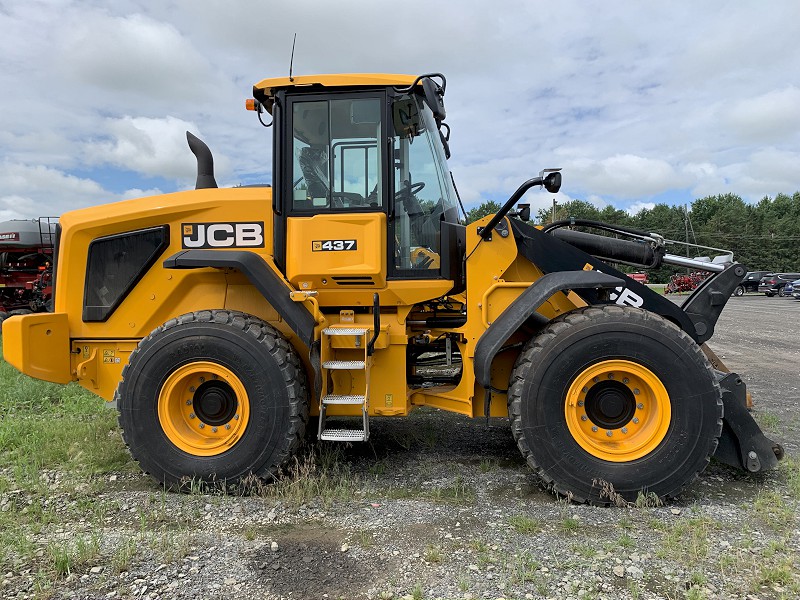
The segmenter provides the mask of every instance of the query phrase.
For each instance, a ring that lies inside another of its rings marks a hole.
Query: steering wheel
[[[417,182],[407,187],[404,187],[400,190],[395,193],[395,196],[398,198],[408,195],[409,196],[415,195],[425,187],[425,182]]]

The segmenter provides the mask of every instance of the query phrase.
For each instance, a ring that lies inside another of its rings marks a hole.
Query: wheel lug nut
[[[614,434],[613,433],[611,430],[607,430],[606,434],[609,438],[610,437]]]
[[[592,426],[592,430],[593,432],[597,432],[598,431],[598,427],[596,426]]]
[[[195,418],[195,414],[194,413],[190,413],[189,417],[190,419],[194,419]]]
[[[625,384],[628,384],[629,383],[629,379],[626,377],[621,381]]]
[[[189,389],[190,392],[195,392],[196,390],[197,389],[193,386],[190,386]]]
[[[234,417],[235,420],[238,420],[239,419],[239,415],[237,414],[235,414]]]
[[[636,387],[633,391],[634,395],[638,395],[640,394],[640,390],[637,388]]]
[[[588,391],[587,387],[583,387],[581,391],[582,391],[582,393],[586,394]]]
[[[199,425],[199,428],[202,429],[205,427],[205,424],[201,422]]]
[[[593,377],[593,382],[598,382],[599,380],[599,378],[597,377]]]
[[[637,403],[637,409],[642,410],[644,406],[643,403]]]
[[[217,374],[213,374],[212,376],[214,380],[218,379],[218,375]]]
[[[232,427],[231,426],[230,424],[226,424],[225,426],[226,430],[228,430]]]
[[[639,419],[635,417],[636,418],[632,418],[634,419],[632,420],[634,424],[638,424],[639,423]]]
[[[623,427],[621,430],[621,431],[623,434],[627,434],[628,430],[627,427]]]
[[[589,418],[585,415],[582,415],[581,418],[582,421],[587,421],[588,419]]]
[[[609,373],[607,376],[607,377],[609,380],[613,380],[614,378],[614,377],[613,373]]]
[[[212,432],[215,433],[216,433],[218,429],[216,428],[218,427],[212,427]]]
[[[203,383],[205,382],[205,377],[202,377],[202,375],[199,379],[200,382]]]
[[[582,407],[583,405],[584,407],[584,402],[583,400],[579,400],[578,402],[578,406]]]
[[[186,404],[186,405],[190,405],[192,404],[192,400],[191,399],[187,399]]]

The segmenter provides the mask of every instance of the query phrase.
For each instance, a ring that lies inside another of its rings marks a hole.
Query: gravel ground
[[[751,477],[714,462],[679,500],[667,505],[602,508],[568,504],[541,490],[515,446],[506,419],[470,420],[433,411],[420,411],[408,420],[373,420],[370,444],[308,450],[310,458],[299,460],[296,478],[248,496],[165,493],[138,471],[107,475],[101,480],[77,485],[55,472],[41,475],[53,491],[44,508],[59,516],[36,533],[37,557],[44,560],[50,542],[69,540],[98,545],[92,559],[74,569],[49,590],[35,580],[35,561],[0,576],[1,598],[250,598],[256,599],[457,598],[755,599],[800,598],[800,531],[796,515],[800,496],[800,426],[795,408],[800,395],[800,301],[751,295],[730,299],[710,346],[745,380],[756,401],[755,415],[765,430],[785,446],[788,459],[777,470]],[[27,501],[12,491],[0,497],[0,506]]]

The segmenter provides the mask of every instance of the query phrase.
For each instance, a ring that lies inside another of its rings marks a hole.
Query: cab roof
[[[254,94],[260,93],[268,97],[273,95],[276,90],[280,89],[306,87],[339,87],[368,86],[372,87],[389,86],[398,86],[407,87],[413,84],[417,77],[413,75],[391,74],[329,74],[325,75],[313,75],[273,78],[264,79],[254,85]]]

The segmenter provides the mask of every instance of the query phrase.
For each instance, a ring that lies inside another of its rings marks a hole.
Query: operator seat
[[[327,203],[329,199],[328,156],[328,150],[327,146],[316,147],[312,146],[300,148],[298,156],[298,162],[307,186],[307,196],[312,199],[317,198],[325,198]]]

